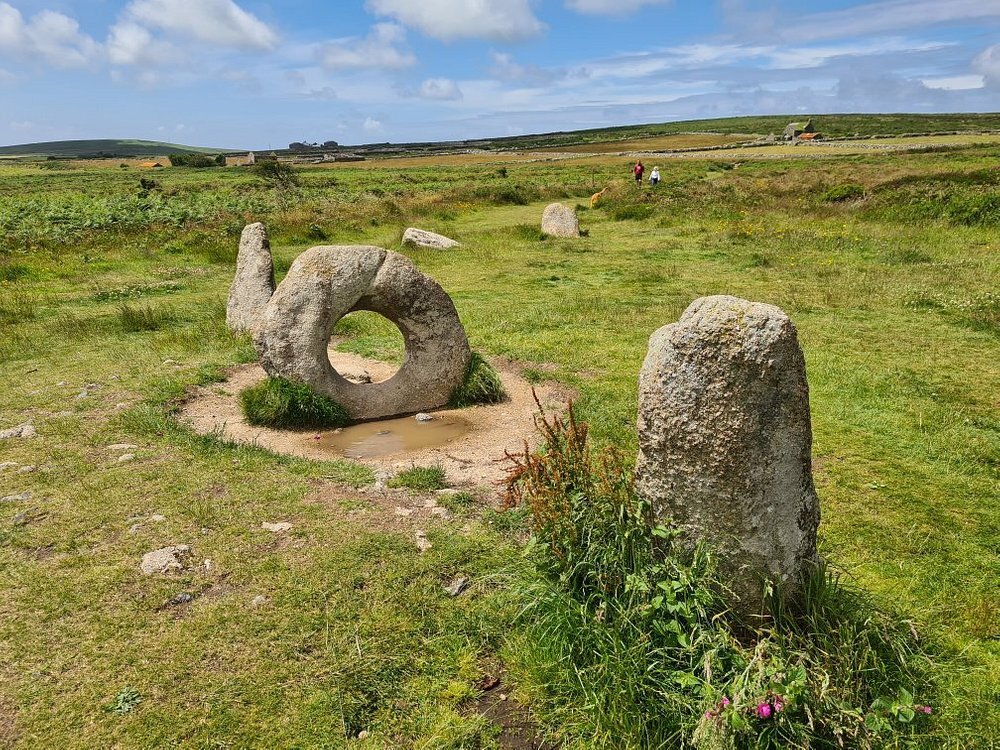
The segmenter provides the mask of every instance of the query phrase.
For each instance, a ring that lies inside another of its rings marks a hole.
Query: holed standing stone
[[[650,502],[658,519],[672,519],[685,533],[686,540],[706,539],[719,553],[720,570],[733,594],[733,609],[747,616],[767,613],[766,589],[774,583],[786,599],[797,597],[817,558],[816,537],[820,514],[811,472],[811,428],[808,387],[804,359],[795,328],[788,316],[776,307],[728,296],[713,296],[695,300],[678,321],[653,333],[639,382],[637,492]]]

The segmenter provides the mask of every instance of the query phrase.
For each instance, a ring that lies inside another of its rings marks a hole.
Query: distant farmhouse
[[[793,122],[788,124],[785,129],[783,136],[785,140],[793,140],[797,139],[810,140],[815,138],[819,135],[816,131],[811,118],[803,122]]]

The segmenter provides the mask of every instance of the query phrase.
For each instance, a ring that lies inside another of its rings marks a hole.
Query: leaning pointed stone
[[[275,291],[274,269],[268,236],[265,226],[258,222],[245,227],[242,234],[237,262],[237,271],[229,293],[227,308],[227,324],[230,329],[237,332],[247,331],[251,329]]]

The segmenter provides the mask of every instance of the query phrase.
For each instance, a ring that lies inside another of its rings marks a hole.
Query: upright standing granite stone
[[[237,271],[229,293],[227,308],[227,325],[231,330],[239,332],[250,330],[259,317],[275,290],[274,269],[268,236],[265,226],[258,222],[245,227],[242,234],[237,262]]]
[[[640,376],[638,430],[640,448],[636,470],[636,491],[651,503],[658,518],[672,518],[693,539],[708,539],[721,554],[721,571],[735,595],[734,608],[746,616],[766,612],[766,586],[776,582],[784,596],[795,598],[816,557],[816,536],[820,515],[811,473],[811,429],[808,388],[804,360],[794,325],[781,309],[728,296],[712,296],[693,301],[679,321],[654,332]]]
[[[575,210],[559,203],[553,203],[546,207],[543,213],[541,231],[553,237],[568,238],[576,238],[580,237],[579,221]]]

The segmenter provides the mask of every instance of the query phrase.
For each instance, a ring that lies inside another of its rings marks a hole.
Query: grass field
[[[453,157],[302,169],[298,186],[272,184],[244,170],[165,170],[144,188],[136,171],[0,166],[0,431],[31,419],[40,437],[0,442],[0,496],[32,494],[0,507],[0,747],[496,747],[496,730],[472,709],[479,679],[503,662],[545,732],[574,749],[616,744],[595,734],[591,706],[560,703],[519,636],[519,582],[526,574],[518,518],[475,507],[425,527],[433,548],[420,555],[407,528],[365,491],[373,475],[357,464],[289,459],[191,434],[170,413],[188,386],[218,382],[221,367],[254,359],[253,348],[224,329],[224,305],[241,227],[258,218],[270,225],[279,275],[303,249],[321,242],[398,245],[403,228],[412,224],[457,238],[464,246],[447,252],[406,251],[453,296],[475,350],[521,360],[580,392],[578,409],[597,442],[635,452],[636,381],[649,336],[701,295],[725,293],[776,304],[793,317],[805,351],[811,390],[816,480],[822,506],[821,553],[886,609],[909,621],[933,655],[933,710],[914,741],[921,748],[984,748],[1000,743],[1000,244],[1000,146],[990,143],[934,153],[875,153],[740,163],[716,158],[671,161],[656,192],[629,185],[628,160],[603,156],[557,162],[478,163]],[[540,239],[534,230],[547,201],[577,204],[588,236],[579,240]],[[172,577],[143,577],[137,569],[143,553],[174,543],[192,546],[189,569]],[[473,581],[468,593],[453,599],[442,586],[460,574]],[[612,185],[602,209],[586,210],[591,192]],[[283,537],[260,528],[278,520],[294,524]],[[130,444],[135,459],[121,464],[112,444]],[[360,331],[377,348],[385,328]],[[169,605],[182,592],[194,601]]]

